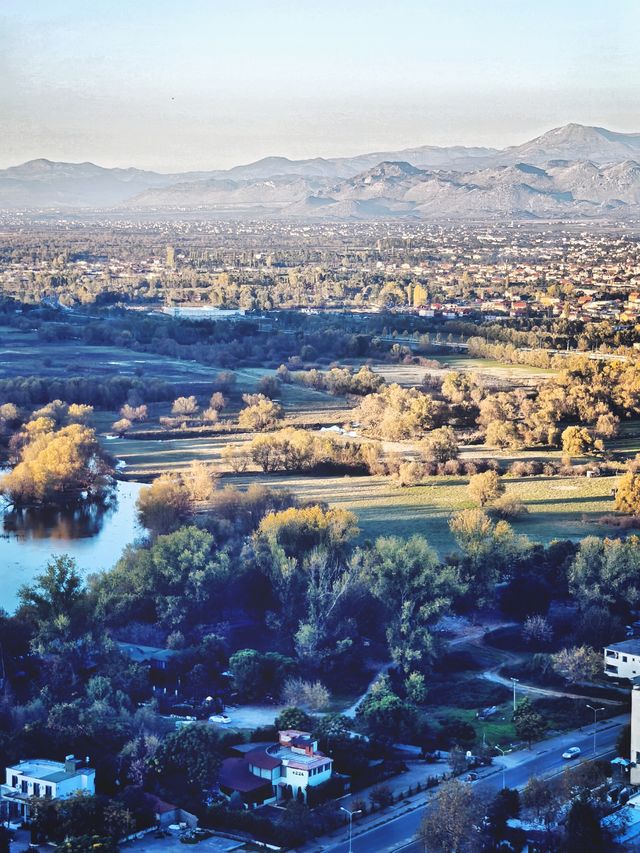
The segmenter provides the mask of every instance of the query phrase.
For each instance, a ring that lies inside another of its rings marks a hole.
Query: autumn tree
[[[284,416],[284,411],[281,405],[260,394],[246,394],[242,396],[246,407],[241,410],[238,416],[238,424],[241,429],[249,431],[262,431],[273,429]]]
[[[561,436],[563,453],[569,457],[579,457],[591,452],[594,447],[594,440],[592,434],[587,428],[574,426],[569,426],[563,431]]]
[[[452,459],[456,459],[459,453],[459,447],[456,435],[453,429],[447,425],[433,430],[427,434],[420,444],[420,450],[425,461],[440,463],[446,462]]]
[[[468,489],[471,498],[483,507],[497,498],[504,492],[504,485],[498,473],[492,469],[478,474],[472,475],[469,482]]]
[[[56,503],[78,496],[83,490],[95,495],[102,493],[110,485],[113,469],[110,460],[101,448],[94,430],[80,424],[72,424],[55,430],[50,419],[42,418],[32,424],[43,427],[27,434],[17,465],[0,480],[0,489],[14,504],[45,503]]]
[[[432,804],[426,812],[418,831],[418,837],[426,850],[435,853],[474,853],[482,848],[482,821],[486,810],[485,805],[474,787],[455,779],[444,783],[438,789]]]
[[[182,396],[175,399],[172,405],[172,415],[179,417],[194,417],[198,412],[199,408],[197,398],[193,395],[186,397]]]
[[[587,682],[593,681],[602,671],[602,656],[591,647],[583,645],[563,649],[551,656],[552,668],[570,683]]]
[[[629,470],[619,479],[615,494],[615,507],[618,511],[634,515],[640,515],[640,470]]]
[[[141,490],[136,505],[140,524],[147,529],[160,534],[175,530],[189,518],[193,511],[192,500],[187,487],[176,477],[169,474],[164,474],[157,478],[152,485]]]

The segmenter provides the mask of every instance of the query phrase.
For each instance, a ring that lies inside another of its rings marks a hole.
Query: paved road
[[[561,772],[569,763],[561,758],[562,751],[570,746],[579,746],[585,759],[593,756],[593,728],[581,730],[540,743],[531,750],[522,752],[522,761],[505,769],[505,782],[508,787],[523,787],[531,776],[550,775]],[[383,825],[353,838],[353,853],[383,853],[400,850],[404,853],[422,853],[423,849],[414,839],[424,813],[425,805],[410,813],[393,819]],[[597,743],[597,757],[613,757],[615,744],[621,728],[629,719],[624,717],[604,722],[598,726]],[[495,762],[497,772],[486,778],[477,781],[474,785],[478,790],[494,792],[502,788],[502,764]],[[348,842],[341,842],[321,848],[328,853],[348,853]],[[517,761],[517,754],[513,754],[509,759]]]

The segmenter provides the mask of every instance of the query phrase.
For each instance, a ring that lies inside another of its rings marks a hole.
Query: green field
[[[432,477],[420,486],[404,489],[396,488],[386,477],[311,477],[264,475],[224,476],[223,481],[245,486],[252,482],[261,482],[275,489],[288,489],[303,500],[319,500],[357,513],[362,538],[374,538],[381,535],[396,535],[406,537],[416,533],[423,535],[441,556],[455,549],[455,543],[447,525],[452,512],[473,506],[467,494],[467,479],[460,477]],[[513,523],[517,532],[525,534],[535,541],[547,543],[554,539],[579,539],[587,535],[612,535],[615,529],[599,523],[600,516],[613,512],[612,488],[615,478],[563,478],[533,477],[505,479],[507,493],[519,497],[529,507],[529,515]]]

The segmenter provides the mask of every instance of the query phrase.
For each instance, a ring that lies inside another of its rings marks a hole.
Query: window
[[[21,791],[26,794],[28,791],[28,785],[27,781],[23,779],[21,782]]]
[[[52,796],[52,786],[46,784],[45,789],[45,797],[47,798],[51,798]]]
[[[625,662],[627,662],[628,659],[626,655],[623,655],[622,657],[622,661]]]
[[[38,783],[34,783],[33,788],[33,796],[35,797],[39,797],[40,795],[40,784]]]
[[[11,780],[12,778],[11,785],[12,783],[12,787],[16,788],[18,785],[18,776],[16,775],[12,775]]]

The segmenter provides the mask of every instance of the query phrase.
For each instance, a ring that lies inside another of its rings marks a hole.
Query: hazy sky
[[[271,154],[295,157],[344,155],[425,144],[515,144],[569,120],[640,133],[640,0],[273,0],[0,0],[0,167],[37,157],[169,170],[225,167]]]

